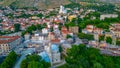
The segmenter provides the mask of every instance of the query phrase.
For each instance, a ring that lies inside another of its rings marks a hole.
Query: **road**
[[[27,55],[22,55],[18,61],[16,63],[14,67],[15,68],[20,68],[20,65],[23,59],[24,60],[26,56]]]
[[[30,49],[27,49],[21,53],[22,55],[16,63],[14,67],[15,68],[20,68],[20,65],[23,59],[24,60],[26,57],[26,55],[31,54],[36,50],[32,48],[28,48]]]
[[[20,52],[21,56],[17,61],[14,67],[12,68],[20,68],[20,65],[23,59],[24,60],[26,57],[26,55],[31,54],[36,51],[35,50],[34,48],[27,48],[25,49]],[[25,43],[21,44],[23,45],[27,43],[26,41]]]

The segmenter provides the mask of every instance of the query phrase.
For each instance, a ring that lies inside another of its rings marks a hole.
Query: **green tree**
[[[12,68],[15,63],[15,62],[17,58],[17,54],[13,51],[11,51],[3,62],[0,66],[0,68]]]
[[[98,28],[109,29],[109,24],[104,22],[105,23],[101,23],[97,25]]]
[[[65,56],[66,64],[65,65],[58,67],[60,68],[64,67],[65,68],[119,68],[120,67],[119,63],[120,61],[120,57],[118,56],[119,57],[105,55],[101,54],[99,50],[94,48],[89,47],[89,48],[84,45],[85,44],[81,44],[79,45],[72,45],[72,48],[70,49],[68,49],[66,54],[68,55]],[[104,61],[106,62],[103,62]]]
[[[20,68],[27,68],[28,64],[27,62],[28,62],[26,59],[22,61],[20,65]]]
[[[35,31],[37,29],[35,25],[33,23],[30,28],[31,30]]]
[[[104,36],[100,36],[99,39],[99,41],[104,41]]]
[[[42,30],[42,25],[41,24],[37,24],[36,27],[38,30]]]
[[[93,66],[93,68],[103,68],[103,67],[100,63],[96,62],[95,62]]]
[[[42,18],[43,16],[43,14],[41,13],[37,15],[37,17]]]
[[[62,52],[63,50],[62,46],[60,44],[59,49],[59,51]]]
[[[117,43],[115,44],[120,46],[120,41],[118,39],[116,42]]]
[[[112,44],[112,38],[110,37],[106,37],[106,42]]]
[[[49,68],[50,67],[50,63],[44,61],[39,55],[34,54],[32,55],[27,55],[25,60],[22,61],[20,67],[23,68]]]
[[[43,28],[47,27],[47,24],[45,23],[41,26],[43,26]]]
[[[28,66],[28,68],[44,68],[43,65],[44,64],[39,63],[41,62],[31,61]]]
[[[20,31],[21,27],[21,25],[17,23],[18,24],[14,24],[15,32],[16,32]]]
[[[82,39],[94,40],[94,39],[93,35],[89,34],[79,33],[78,36],[81,40]]]
[[[69,38],[72,38],[72,36],[68,34],[67,36],[67,40]]]

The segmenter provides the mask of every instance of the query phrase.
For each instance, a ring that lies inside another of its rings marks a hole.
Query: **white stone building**
[[[119,16],[116,14],[104,14],[100,15],[100,20],[104,20],[106,18],[117,18]]]
[[[46,34],[37,33],[35,34],[31,37],[31,41],[36,42],[40,42],[44,41],[48,39],[48,35]]]

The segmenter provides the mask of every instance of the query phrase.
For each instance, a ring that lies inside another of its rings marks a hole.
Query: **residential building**
[[[25,40],[30,40],[30,36],[32,36],[28,33],[27,32],[24,36]]]
[[[65,38],[66,40],[67,35],[71,33],[72,32],[69,32],[67,28],[64,26],[61,28],[61,32],[64,40]]]
[[[69,31],[76,34],[79,33],[79,27],[77,26],[72,26],[74,27],[69,27]]]
[[[42,34],[48,34],[48,28],[43,28],[42,30]]]
[[[92,47],[96,47],[95,48],[99,45],[99,42],[97,41],[91,40],[93,41],[89,41],[89,45]]]
[[[33,36],[32,34],[31,41],[37,42],[41,42],[48,39],[48,35],[46,34],[39,33],[35,33]]]
[[[30,48],[35,48],[36,52],[36,53],[40,53],[40,52],[44,51],[44,47],[43,43],[37,42],[28,42],[28,43],[27,47]]]
[[[105,48],[107,45],[108,44],[104,41],[101,41],[99,44],[100,49],[101,48]]]
[[[103,29],[101,28],[97,28],[93,25],[87,25],[85,29],[84,29],[81,31],[86,34],[89,33],[93,33],[91,34],[97,33],[95,34],[102,35],[103,33]]]
[[[113,36],[117,36],[115,37],[120,40],[120,24],[118,23],[113,23],[115,24],[111,24],[110,29],[110,31],[115,35]]]
[[[118,14],[104,14],[100,15],[100,20],[104,20],[106,18],[117,18],[118,16]]]
[[[55,34],[53,32],[49,32],[48,35],[48,40],[52,40],[55,39]]]
[[[0,47],[1,51],[0,54],[6,54],[10,52],[10,51],[15,49],[21,42],[21,37],[19,36],[0,36]]]

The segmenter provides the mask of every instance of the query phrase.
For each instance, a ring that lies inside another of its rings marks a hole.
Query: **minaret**
[[[51,48],[51,43],[49,43],[46,47],[45,45],[45,50],[48,54],[48,57],[49,55],[51,66],[52,64],[52,59]]]
[[[76,4],[77,3],[79,2],[76,0]]]
[[[60,7],[59,14],[63,14],[67,13],[67,11],[64,7],[64,6],[61,5]]]

